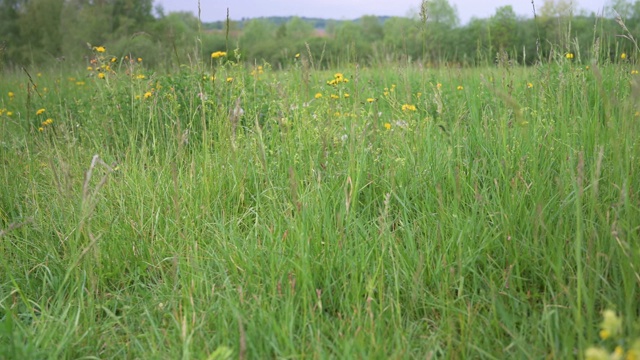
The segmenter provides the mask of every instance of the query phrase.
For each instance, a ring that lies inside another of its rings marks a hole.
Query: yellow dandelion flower
[[[415,105],[408,104],[404,104],[403,106],[402,104],[402,111],[416,111],[416,109]]]
[[[8,92],[8,96],[11,100],[14,96],[14,93],[10,91]]]
[[[315,99],[319,99],[322,98],[323,94],[322,96],[322,93],[316,93],[314,96]]]
[[[136,77],[136,79],[141,79],[139,80],[144,79],[147,77],[143,74],[138,74]]]
[[[135,98],[137,100],[141,99],[141,96],[140,95],[136,95]]]
[[[343,98],[349,98],[350,96],[350,94],[349,93],[345,93],[343,96],[345,97]]]
[[[83,81],[78,81],[75,83],[77,86],[81,86],[85,85],[85,82]]]
[[[585,352],[585,359],[590,360],[609,360],[609,354],[606,350],[602,348],[590,347]]]
[[[365,100],[369,103],[372,103],[376,100],[373,98],[368,98]]]
[[[45,130],[44,129],[43,127],[39,127],[38,130],[39,131],[41,132]]]
[[[11,115],[12,117],[13,113],[12,111],[8,111],[7,110],[6,115],[10,117]]]
[[[99,53],[104,53],[106,50],[104,46],[96,46],[98,47],[94,47],[94,50]]]
[[[295,58],[299,58],[300,57],[300,53],[296,53],[295,56]]]
[[[621,59],[624,60],[627,58],[627,54],[623,52],[620,56]]]
[[[416,95],[417,98],[421,98],[422,94],[421,92],[417,92]]]
[[[101,72],[101,73],[98,74],[98,78],[103,79],[105,79],[105,74]]]
[[[44,113],[45,111],[45,109],[44,108],[40,108],[42,109],[38,109],[36,112],[36,115],[40,115]]]
[[[140,57],[138,57],[137,60],[138,63],[140,63],[144,60]]]
[[[148,91],[146,92],[145,92],[144,96],[143,94],[144,99],[147,99],[151,97],[152,96],[152,92]]]
[[[38,72],[37,75],[37,77],[41,77],[42,75],[42,73]]]
[[[527,83],[527,88],[533,88],[533,84],[530,82]]]
[[[115,57],[113,57],[109,60],[113,63],[115,63],[117,60],[117,58]]]
[[[224,57],[228,54],[226,52],[220,51],[216,51],[211,54],[211,58],[214,59],[221,58],[219,57]]]
[[[93,67],[89,66],[87,67],[87,71],[92,71],[93,69]]]
[[[387,97],[389,94],[389,92],[388,91],[384,91],[383,94],[383,96]]]
[[[614,350],[614,353],[612,354],[612,358],[614,358],[613,356],[618,359],[622,359],[622,357],[624,354],[624,349],[620,346],[616,346]]]
[[[586,66],[585,67],[586,70],[590,70],[590,66],[588,65]]]
[[[632,70],[631,73],[632,75],[636,75],[640,72],[637,70]]]
[[[570,52],[568,53],[566,53],[565,57],[570,60],[574,58],[574,54]]]
[[[441,89],[442,85],[441,83],[437,83],[436,87],[437,89]]]
[[[618,335],[622,329],[622,319],[616,315],[615,311],[609,310],[605,310],[603,313],[603,320],[600,326],[601,328],[600,337],[603,339]]]
[[[226,80],[227,83],[230,83],[234,80],[233,77],[227,77]]]
[[[385,123],[384,126],[386,130],[390,130],[392,126],[391,125],[390,123]]]
[[[338,99],[339,97],[339,96],[335,94],[332,94],[330,95],[331,99]]]
[[[464,89],[465,88],[461,85],[459,85],[458,87],[457,85],[457,90],[460,91]]]

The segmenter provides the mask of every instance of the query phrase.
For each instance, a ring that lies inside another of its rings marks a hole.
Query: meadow
[[[640,74],[632,56],[592,62],[559,51],[547,62],[524,68],[505,59],[479,68],[429,67],[408,63],[371,67],[346,62],[331,70],[320,69],[315,58],[301,49],[284,69],[233,61],[223,52],[214,53],[209,61],[155,72],[145,67],[145,59],[111,55],[108,48],[95,47],[84,67],[5,70],[0,89],[0,359],[80,358],[227,359],[289,358],[390,359],[411,358],[640,359],[640,86]]]

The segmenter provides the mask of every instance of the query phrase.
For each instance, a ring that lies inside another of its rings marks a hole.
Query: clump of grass
[[[612,306],[625,317],[624,329],[633,340],[637,319],[640,207],[635,160],[639,155],[635,76],[628,63],[586,67],[566,58],[532,68],[422,69],[406,65],[393,69],[347,67],[325,71],[308,66],[306,57],[286,71],[247,66],[220,54],[210,62],[168,73],[150,73],[140,64],[102,71],[104,80],[91,72],[82,85],[66,79],[87,72],[47,73],[31,79],[42,95],[32,95],[22,74],[9,74],[0,86],[0,104],[14,115],[2,115],[0,196],[0,358],[135,357],[208,358],[327,357],[568,358],[582,353],[598,339],[599,309]],[[55,121],[40,132],[30,118],[42,107]]]

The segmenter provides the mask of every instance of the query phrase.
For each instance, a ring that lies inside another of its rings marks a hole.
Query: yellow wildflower
[[[299,58],[300,57],[300,53],[296,53],[295,56],[295,58]]]
[[[415,105],[405,104],[402,107],[402,111],[416,111],[416,109]]]
[[[323,96],[322,93],[316,93],[314,96],[315,99],[323,98],[321,97]]]
[[[146,99],[147,99],[151,97],[152,96],[152,92],[148,91],[143,95],[145,100]]]
[[[39,131],[41,132],[45,130],[44,129],[43,127],[39,127],[38,130]]]
[[[227,77],[226,80],[226,82],[231,83],[233,81],[233,77]]]
[[[7,111],[6,114],[8,116],[12,116],[13,114],[13,112],[11,111]]]
[[[98,47],[94,47],[94,50],[99,53],[104,53],[106,50],[104,46],[96,46]]]
[[[368,98],[365,100],[369,103],[372,103],[376,100],[373,98]]]
[[[437,83],[436,87],[437,89],[441,89],[442,85],[441,83]]]
[[[386,130],[390,130],[392,126],[391,125],[390,123],[385,123],[384,126],[386,129]]]
[[[636,75],[640,72],[637,70],[632,70],[631,73],[632,75]]]
[[[89,66],[87,67],[87,71],[92,71],[93,69],[93,67]]]
[[[137,59],[138,63],[140,63],[144,60],[142,58],[138,57]]]
[[[459,85],[458,87],[457,85],[457,90],[459,90],[459,91],[464,89],[465,88],[461,85]]]
[[[228,54],[226,52],[220,51],[216,51],[211,54],[211,58],[214,59],[221,58],[219,57],[224,57]]]
[[[622,319],[616,315],[615,311],[609,310],[604,310],[603,313],[603,320],[600,326],[601,328],[600,337],[604,340],[610,337],[618,335],[622,329]]]
[[[344,96],[344,98],[349,98],[350,96],[350,94],[349,93],[345,93]]]
[[[147,77],[143,74],[138,74],[136,77],[136,79],[144,79]]]
[[[533,88],[533,84],[530,82],[527,83],[527,88]]]
[[[624,60],[627,58],[627,54],[623,52],[620,56],[621,59]]]
[[[331,99],[338,99],[339,97],[339,96],[335,94],[332,94],[330,95]]]
[[[604,349],[603,348],[589,347],[585,352],[585,359],[588,360],[609,360],[609,356],[608,352]]]
[[[590,70],[590,66],[588,64],[585,68],[586,70]]]
[[[45,111],[45,109],[44,108],[40,108],[42,109],[38,109],[36,112],[36,115],[40,115],[44,113]]]
[[[9,98],[12,99],[14,97],[14,93],[10,91],[8,93]]]
[[[110,61],[113,63],[114,63],[118,60],[117,59],[116,57],[112,57]]]
[[[574,58],[574,54],[570,52],[568,53],[566,53],[565,57],[570,60]]]
[[[98,78],[103,79],[105,79],[105,74],[101,72],[101,73],[98,74]]]

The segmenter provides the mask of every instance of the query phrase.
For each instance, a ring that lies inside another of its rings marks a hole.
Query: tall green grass
[[[350,81],[328,86],[335,73],[316,70],[304,54],[283,71],[227,62],[224,58],[162,75],[125,62],[101,79],[84,69],[44,72],[29,79],[25,73],[5,74],[0,87],[0,222],[0,357],[7,358],[460,358],[581,358],[588,346],[620,344],[627,351],[639,335],[640,229],[638,77],[634,63],[588,65],[559,56],[555,62],[526,69],[501,62],[498,67],[425,69],[404,65],[372,69],[351,65],[336,70]],[[603,309],[614,309],[624,320],[624,331],[616,340],[600,340],[598,327]]]

